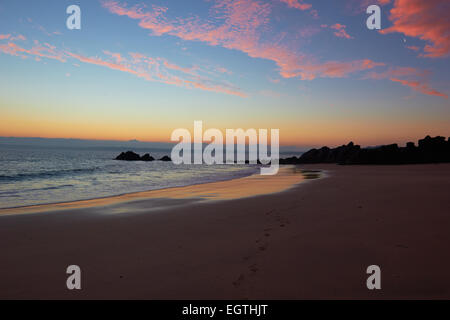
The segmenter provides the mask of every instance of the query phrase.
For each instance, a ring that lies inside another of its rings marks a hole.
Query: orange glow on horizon
[[[448,120],[444,120],[438,123],[434,120],[433,124],[424,121],[411,124],[411,123],[386,122],[381,126],[375,122],[348,120],[338,121],[334,120],[312,120],[295,123],[286,123],[280,126],[280,146],[337,146],[352,141],[363,146],[396,143],[403,144],[409,141],[415,142],[427,135],[443,135],[450,136],[450,124]],[[7,137],[28,137],[51,138],[83,139],[90,140],[108,140],[127,141],[135,139],[144,142],[158,142],[169,143],[172,131],[177,128],[162,123],[158,124],[145,124],[128,121],[127,124],[118,121],[84,120],[75,119],[71,121],[65,120],[39,119],[30,117],[22,117],[7,115],[2,118],[3,125],[0,129],[0,136]],[[193,123],[187,122],[186,128],[193,134]],[[238,126],[234,129],[241,128],[248,129],[256,126]],[[206,123],[203,130],[215,127]],[[264,129],[275,129],[275,127],[263,126]],[[219,128],[225,134],[226,127]]]

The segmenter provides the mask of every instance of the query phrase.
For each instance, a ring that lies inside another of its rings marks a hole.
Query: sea
[[[166,155],[170,156],[171,148],[162,146],[143,146],[139,144],[120,146],[108,144],[104,145],[61,140],[57,143],[49,143],[41,139],[21,141],[0,139],[0,209],[17,207],[92,199],[125,194],[129,193],[227,180],[248,176],[259,172],[259,167],[255,165],[184,165],[176,165],[171,162],[156,161],[150,162],[135,161],[131,162],[113,160],[120,152],[131,150],[142,155],[149,152],[156,160]]]

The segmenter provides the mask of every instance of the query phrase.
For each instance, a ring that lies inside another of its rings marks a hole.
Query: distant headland
[[[400,147],[396,144],[386,145],[375,147],[362,148],[352,142],[335,148],[330,148],[325,146],[319,149],[311,149],[299,157],[293,157],[284,159],[280,159],[280,164],[302,164],[325,163],[335,163],[343,165],[362,164],[386,164],[414,164],[435,163],[450,162],[450,138],[446,139],[441,136],[434,137],[426,136],[425,138],[418,141],[418,147],[412,142],[408,142],[406,147]]]

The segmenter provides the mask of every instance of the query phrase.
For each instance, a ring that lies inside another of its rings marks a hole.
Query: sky
[[[66,138],[168,142],[173,130],[180,128],[192,129],[194,120],[202,120],[204,128],[280,129],[280,145],[304,146],[339,145],[351,141],[363,145],[416,141],[428,134],[450,136],[450,62],[450,2],[446,0],[272,0],[192,0],[188,1],[138,0],[119,1],[107,0],[41,0],[37,1],[1,0],[0,7],[0,136]],[[377,3],[381,9],[381,30],[368,30],[366,7]],[[81,30],[68,30],[66,7],[76,4],[81,8]]]

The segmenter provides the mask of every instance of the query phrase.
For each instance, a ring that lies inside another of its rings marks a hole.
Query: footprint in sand
[[[233,286],[238,287],[241,285],[245,278],[243,274],[240,274],[240,275],[237,280],[236,280],[232,282]]]

